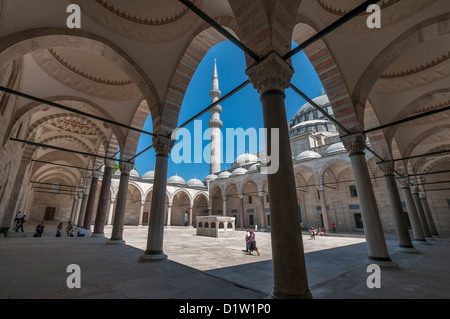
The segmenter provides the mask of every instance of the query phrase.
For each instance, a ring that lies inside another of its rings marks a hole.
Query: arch
[[[183,189],[178,189],[172,196],[171,222],[171,225],[178,226],[185,226],[189,224],[190,207],[192,206],[192,198],[188,192]]]
[[[431,136],[438,134],[441,132],[447,131],[447,133],[450,129],[450,124],[446,125],[441,125],[433,127],[421,133],[412,140],[405,149],[403,153],[404,158],[405,157],[409,157],[413,152],[415,148],[423,142],[423,141]]]
[[[217,184],[215,187],[211,189],[210,194],[210,200],[211,210],[213,215],[220,215],[218,211],[222,211],[223,214],[223,200],[222,202],[223,194],[222,190]]]

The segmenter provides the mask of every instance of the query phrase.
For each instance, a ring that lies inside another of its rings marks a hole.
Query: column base
[[[413,243],[413,245],[419,245],[424,246],[431,245],[430,243],[425,240],[414,240]]]
[[[274,299],[313,299],[311,292],[308,290],[306,293],[302,294],[288,294],[281,292],[274,288],[272,292],[271,297]]]
[[[110,239],[107,243],[106,241],[106,245],[124,245],[125,243],[125,241],[121,239]]]
[[[101,238],[105,237],[104,233],[92,233],[91,237],[103,237]]]
[[[381,268],[379,269],[388,270],[396,270],[400,269],[400,266],[396,263],[391,260],[389,259],[391,258],[386,258],[386,260],[380,260],[370,259],[370,256],[368,259],[364,260],[363,264],[364,263],[366,265],[375,264],[379,266]]]
[[[403,253],[418,254],[422,253],[413,247],[397,247],[395,250],[395,251]]]
[[[145,253],[139,257],[139,261],[144,262],[159,261],[163,261],[167,259],[169,257],[161,251],[159,252],[155,252]]]
[[[426,237],[426,240],[429,241],[436,241],[436,239],[432,237]]]

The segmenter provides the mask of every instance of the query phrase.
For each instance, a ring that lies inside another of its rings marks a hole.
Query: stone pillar
[[[69,220],[72,224],[74,219],[74,218],[77,206],[78,206],[78,194],[74,194],[74,198],[72,208],[71,210],[71,214]]]
[[[432,237],[440,237],[437,231],[431,212],[425,192],[420,192],[419,194],[425,214],[427,218],[431,233]]]
[[[244,228],[245,225],[244,220],[244,197],[243,195],[239,195],[239,221],[240,225],[239,226],[240,228]]]
[[[128,189],[128,185],[130,173],[133,168],[134,163],[127,163],[121,162],[119,165],[120,172],[121,172],[116,205],[114,215],[113,225],[111,237],[107,244],[124,244],[123,235],[124,222],[126,206],[126,202]]]
[[[324,227],[326,231],[330,231],[330,225],[329,218],[326,201],[324,190],[324,185],[320,185],[319,188],[320,201],[321,205],[321,210],[323,219]]]
[[[95,221],[94,227],[94,231],[92,235],[94,237],[104,237],[104,231],[105,221],[107,216],[108,206],[108,202],[110,191],[112,175],[113,168],[114,164],[114,160],[105,160],[104,165],[105,163],[105,168],[103,174],[102,183],[98,203]]]
[[[171,226],[171,221],[172,207],[172,203],[168,203],[168,208],[167,215],[166,226]]]
[[[114,210],[115,205],[116,197],[111,195],[109,206],[109,209],[107,221],[106,225],[111,225],[113,220]]]
[[[394,162],[389,162],[378,165],[383,172],[386,185],[386,188],[395,224],[398,241],[398,246],[396,249],[396,251],[408,253],[419,253],[419,251],[414,248],[410,235],[405,214],[402,206],[400,196],[394,174],[395,167]]]
[[[268,174],[268,187],[271,206],[271,234],[274,278],[274,286],[272,292],[273,298],[291,299],[312,298],[308,285],[301,228],[297,205],[296,191],[289,135],[285,106],[285,97],[284,90],[289,87],[294,71],[291,66],[275,53],[271,52],[264,60],[249,68],[246,72],[251,82],[261,95],[260,99],[262,103],[264,126],[267,130],[266,143],[266,154],[272,154],[272,133],[280,135],[273,148],[279,147],[278,163],[271,163],[271,167],[278,164],[278,171]]]
[[[77,225],[81,208],[82,203],[83,193],[79,193],[78,196],[77,207],[76,205],[74,217],[72,223],[73,225]]]
[[[100,172],[96,171],[93,171],[92,175],[91,182],[88,199],[86,207],[86,210],[84,218],[83,225],[87,232],[91,232],[91,225],[94,211],[94,207],[96,198],[97,189],[99,177]]]
[[[259,216],[260,222],[260,227],[261,229],[265,229],[266,227],[265,215],[264,198],[264,192],[259,192],[258,195],[259,195],[260,205],[260,218]]]
[[[431,233],[425,214],[419,195],[417,186],[412,186],[411,191],[416,208],[422,228],[426,239],[432,239]]]
[[[193,216],[193,206],[190,206],[189,211],[189,226],[192,226],[193,224],[192,218]]]
[[[223,216],[226,216],[227,204],[227,198],[225,197],[222,198],[223,202]]]
[[[364,228],[364,232],[368,251],[368,259],[364,262],[367,264],[377,264],[382,268],[395,269],[399,268],[398,264],[394,263],[389,256],[380,217],[370,177],[366,161],[364,152],[366,144],[366,138],[362,133],[358,133],[341,138],[346,149],[349,153],[360,205]]]
[[[145,201],[143,203],[142,201],[140,205],[140,209],[139,216],[138,225],[141,226],[143,222],[143,215],[144,211]]]
[[[402,191],[408,213],[408,216],[411,224],[414,240],[413,244],[418,245],[425,244],[425,245],[429,244],[425,239],[425,237],[416,208],[414,202],[411,192],[409,184],[409,178],[400,178],[398,181],[402,188]]]
[[[82,202],[81,204],[80,211],[77,223],[77,226],[82,227],[84,222],[86,209],[87,205],[88,198],[89,194],[89,188],[86,186],[83,192]],[[89,184],[90,182],[90,178],[87,178],[87,183],[85,184]]]
[[[160,136],[153,138],[153,146],[156,152],[155,175],[154,182],[151,205],[151,212],[148,231],[147,249],[144,254],[140,256],[139,261],[165,260],[168,256],[163,253],[163,243],[165,211],[165,201],[167,186],[167,175],[169,154],[174,144],[173,140]]]

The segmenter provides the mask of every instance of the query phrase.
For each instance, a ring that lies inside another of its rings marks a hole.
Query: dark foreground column
[[[165,214],[165,202],[167,183],[167,175],[169,154],[175,142],[170,139],[160,136],[153,139],[153,146],[156,152],[155,174],[151,205],[151,211],[149,223],[147,243],[147,248],[144,254],[140,256],[139,261],[158,261],[166,259],[168,257],[163,252],[163,242]]]
[[[125,214],[127,193],[128,191],[128,185],[130,172],[133,168],[133,164],[122,163],[120,165],[120,171],[121,173],[119,185],[113,223],[113,227],[111,237],[107,244],[124,244],[125,242],[123,239],[123,231]]]
[[[386,185],[386,190],[388,194],[390,204],[395,224],[398,241],[398,246],[396,249],[396,251],[408,253],[421,253],[414,248],[409,232],[405,214],[402,206],[400,197],[395,178],[394,173],[395,166],[393,162],[389,162],[378,165],[384,174]]]
[[[319,190],[321,206],[321,208],[323,219],[324,227],[326,231],[330,231],[330,227],[329,218],[326,201],[324,190],[324,186],[322,185],[320,185]]]
[[[92,237],[104,237],[104,229],[108,207],[108,202],[109,198],[112,175],[113,168],[114,164],[114,160],[105,160],[105,166],[103,174],[102,183],[98,203],[93,234],[92,232]]]
[[[84,219],[83,226],[89,234],[91,231],[91,227],[94,210],[95,201],[96,197],[98,182],[100,173],[98,171],[94,171],[92,174],[91,184],[90,187],[88,199],[86,207],[86,211]]]
[[[260,99],[262,103],[264,123],[266,130],[266,150],[267,158],[272,157],[270,163],[261,171],[268,175],[268,187],[271,212],[271,235],[273,262],[274,284],[272,294],[273,298],[285,298],[296,299],[312,297],[308,285],[300,220],[297,204],[297,200],[290,144],[286,115],[284,90],[288,88],[294,71],[286,62],[275,53],[271,53],[262,61],[248,69],[246,73],[253,85],[261,95]],[[272,142],[272,135],[279,137]]]
[[[354,175],[360,205],[364,228],[364,232],[368,251],[368,259],[363,263],[368,264],[378,264],[381,268],[388,269],[399,269],[398,264],[394,263],[389,256],[380,217],[368,169],[364,151],[366,143],[366,138],[363,134],[360,133],[340,138],[349,154],[352,168]]]

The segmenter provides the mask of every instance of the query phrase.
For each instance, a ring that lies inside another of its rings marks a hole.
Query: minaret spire
[[[220,130],[223,125],[222,121],[220,119],[220,115],[222,108],[219,104],[210,109],[211,118],[208,123],[210,130],[211,141],[210,144],[210,174],[216,173],[221,171],[221,164],[222,160],[221,151],[221,137],[222,135]],[[219,88],[219,81],[217,67],[217,62],[215,58],[214,63],[214,68],[212,80],[212,88],[209,93],[212,103],[213,103],[220,99],[221,95]]]

